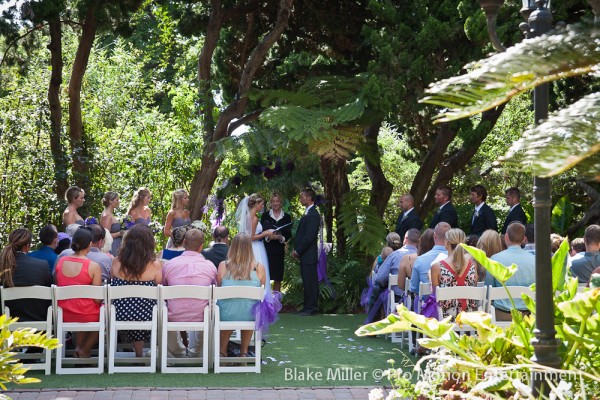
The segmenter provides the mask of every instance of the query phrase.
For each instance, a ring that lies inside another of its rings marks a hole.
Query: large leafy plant
[[[426,318],[406,309],[403,305],[398,305],[397,314],[391,314],[384,320],[363,326],[355,332],[360,336],[406,331],[413,331],[426,336],[418,342],[424,347],[437,350],[434,354],[421,360],[415,369],[424,361],[434,359],[446,378],[435,382],[434,391],[436,395],[447,394],[457,390],[476,396],[495,395],[503,398],[519,392],[522,397],[528,386],[529,372],[546,368],[532,362],[533,349],[530,343],[534,336],[535,318],[535,300],[524,294],[522,298],[533,315],[525,317],[515,309],[513,298],[512,323],[506,330],[492,324],[491,315],[484,312],[464,312],[459,314],[453,323],[449,317],[441,321]],[[600,287],[593,287],[578,294],[578,280],[565,272],[565,262],[569,247],[566,239],[552,258],[553,290],[558,294],[554,297],[555,309],[555,327],[561,346],[559,351],[566,380],[576,393],[598,393],[600,386],[600,356],[596,350],[600,341]],[[474,258],[505,287],[505,283],[517,270],[516,264],[507,267],[486,257],[484,252],[473,247],[462,245]],[[455,324],[472,326],[476,331],[476,335],[457,335],[453,329]],[[419,395],[432,395],[422,391]],[[595,276],[595,280],[600,280],[600,276]]]
[[[8,319],[6,315],[0,315],[0,386],[3,390],[7,389],[6,384],[11,383],[22,384],[40,382],[37,378],[25,377],[28,368],[18,361],[16,357],[18,350],[23,347],[39,347],[45,349],[54,349],[58,347],[58,339],[47,337],[44,332],[35,331],[34,329],[19,329],[12,331],[8,328],[17,318]],[[0,399],[10,398],[0,393]]]

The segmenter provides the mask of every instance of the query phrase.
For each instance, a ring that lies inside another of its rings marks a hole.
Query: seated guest
[[[521,248],[521,244],[525,241],[525,226],[519,222],[512,222],[508,227],[505,236],[505,241],[508,248],[492,256],[491,259],[500,263],[507,267],[515,263],[518,268],[516,273],[505,282],[506,286],[529,286],[535,282],[535,256],[528,251]],[[510,312],[512,307],[511,303],[509,299],[502,299],[493,301],[496,312],[496,320],[501,321],[511,321],[512,317]],[[502,286],[491,274],[487,274],[485,280],[486,286],[491,285],[494,287],[498,287]],[[516,309],[524,313],[528,313],[528,310],[523,301],[517,298],[514,301]]]
[[[86,257],[100,265],[102,277],[102,281],[108,282],[110,278],[110,270],[112,263],[112,258],[101,250],[104,244],[106,230],[97,224],[88,225],[92,234],[92,240],[90,249],[86,256]],[[59,262],[62,257],[71,256],[75,253],[72,248],[64,250],[58,257],[57,262]],[[76,234],[81,228],[74,233]],[[75,234],[73,238],[74,241]]]
[[[52,275],[54,267],[56,262],[57,256],[54,251],[58,244],[58,234],[57,229],[54,225],[50,224],[45,226],[40,230],[39,237],[42,247],[39,249],[28,254],[29,256],[43,260],[45,260],[48,264],[49,270]]]
[[[213,236],[214,242],[211,248],[202,250],[202,254],[206,259],[210,261],[214,264],[215,268],[218,268],[218,266],[221,262],[226,260],[229,247],[229,231],[227,227],[223,226],[217,226],[213,232]]]
[[[571,269],[571,273],[578,278],[580,283],[585,283],[589,282],[593,270],[600,266],[600,225],[591,225],[586,228],[584,235],[585,252],[583,257],[572,262]]]
[[[187,226],[180,226],[182,227],[177,227],[172,230],[171,239],[171,247],[163,250],[158,254],[158,260],[170,260],[181,255],[185,250],[183,244],[186,232],[188,228]]]
[[[217,285],[222,287],[231,286],[247,286],[258,287],[265,285],[266,275],[264,266],[255,261],[250,234],[238,233],[232,241],[227,260],[220,263],[218,268]],[[216,302],[220,309],[220,320],[225,321],[251,321],[256,320],[252,310],[256,301],[248,299],[224,299]],[[247,357],[249,344],[253,334],[253,330],[241,330],[240,357]],[[220,356],[226,357],[228,343],[233,330],[220,330],[220,336]]]
[[[569,259],[571,262],[581,258],[584,257],[585,251],[585,243],[583,238],[576,238],[571,241],[570,246],[569,255]]]
[[[550,242],[551,240],[551,253],[554,254],[558,250],[560,246],[563,241],[563,238],[559,235],[555,233],[553,233],[552,232]]]
[[[534,224],[527,224],[526,226],[525,224],[526,230],[526,234],[525,232],[526,240],[524,244],[523,249],[530,252],[531,254],[535,255],[535,231]]]
[[[162,270],[164,286],[183,285],[209,286],[216,283],[217,271],[212,263],[206,259],[200,252],[204,242],[204,234],[199,229],[191,229],[186,232],[184,242],[185,250],[182,255],[164,263]],[[191,299],[175,299],[167,301],[168,315],[168,321],[204,321],[204,308],[208,305],[208,301]],[[177,332],[168,332],[167,350],[176,357],[184,357],[187,351]],[[195,332],[195,344],[189,348],[190,355],[197,356],[202,352],[201,332]]]
[[[387,288],[388,284],[389,274],[397,275],[400,262],[403,256],[417,252],[417,247],[419,243],[420,233],[417,229],[409,229],[406,233],[404,239],[404,246],[393,252],[383,263],[379,268],[375,277],[375,281],[381,289]],[[392,288],[396,295],[398,300],[402,297],[403,293],[397,286]]]
[[[57,246],[54,251],[58,256],[63,251],[70,248],[71,238],[67,233],[63,232],[59,232],[58,235],[58,242]]]
[[[89,227],[77,229],[73,237],[71,247],[72,255],[62,255],[56,266],[55,277],[57,286],[88,285],[100,286],[102,282],[102,274],[100,265],[87,257],[92,247],[93,232]],[[58,305],[62,308],[64,322],[99,322],[100,301],[90,299],[69,299],[58,301]],[[81,358],[90,358],[91,349],[98,343],[98,332],[77,332],[74,357]],[[99,225],[94,225],[102,229]]]
[[[375,259],[372,268],[372,272],[376,274],[379,268],[387,258],[393,251],[393,249],[392,248],[388,246],[384,246],[381,251],[380,255]]]
[[[135,224],[125,235],[118,256],[113,259],[111,270],[111,286],[124,286],[128,285],[149,286],[155,286],[162,283],[162,268],[160,262],[156,260],[154,250],[155,242],[151,229],[145,224]],[[143,298],[126,298],[113,301],[116,309],[116,321],[151,321],[152,313],[156,301]],[[136,357],[143,357],[143,343],[150,338],[150,331],[140,330],[125,331],[125,334],[132,342]]]
[[[479,239],[479,236],[477,235],[471,234],[466,237],[466,244],[473,247],[476,247]]]
[[[447,254],[445,233],[451,229],[450,223],[440,222],[435,226],[434,233],[434,242],[435,244],[431,250],[417,257],[413,267],[413,272],[411,276],[410,286],[409,291],[415,294],[419,294],[420,283],[430,283],[429,274],[432,262],[441,254]]]
[[[434,245],[434,229],[428,228],[420,237],[418,249],[417,253],[411,253],[404,256],[401,260],[398,272],[398,287],[402,290],[407,290],[405,283],[406,278],[411,278],[414,263],[418,256],[424,254],[432,249]]]
[[[9,238],[9,243],[5,246],[0,254],[0,283],[6,288],[32,286],[37,285],[50,287],[52,284],[52,278],[49,271],[47,262],[30,256],[26,254],[30,248],[32,240],[32,233],[27,229],[23,228],[19,228],[10,233]],[[41,321],[46,320],[48,307],[51,306],[51,300],[31,299],[21,299],[6,301],[6,306],[10,308],[11,317],[18,317],[22,321]]]
[[[464,249],[458,244],[465,243],[466,239],[465,233],[459,229],[451,229],[445,233],[446,241],[446,249],[448,253],[448,257],[431,267],[431,280],[434,293],[437,287],[473,286],[477,286],[477,272],[472,259],[468,255]],[[462,311],[476,311],[478,307],[477,301],[462,299],[453,299],[455,300],[441,301],[439,303],[444,317],[450,316],[455,317]]]
[[[483,250],[488,258],[502,251],[503,249],[501,237],[496,231],[492,230],[486,230],[479,239],[477,243],[477,248]],[[484,281],[486,276],[487,271],[479,263],[475,261],[477,268],[479,281]]]

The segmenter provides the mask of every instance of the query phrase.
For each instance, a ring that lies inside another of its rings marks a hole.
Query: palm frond
[[[505,156],[500,160],[521,168],[531,168],[534,176],[550,177],[561,173],[577,165],[579,174],[598,177],[600,169],[600,93],[595,93],[584,97],[580,100],[563,109],[538,126],[525,132],[524,136],[513,144]]]
[[[597,72],[600,64],[600,52],[598,48],[600,40],[590,28],[579,24],[532,39],[528,39],[510,48],[505,52],[470,64],[465,67],[469,72],[463,75],[443,80],[432,84],[427,91],[429,95],[420,102],[441,106],[445,109],[434,118],[436,123],[446,122],[474,115],[496,107],[506,102],[515,96],[542,84],[564,78]]]

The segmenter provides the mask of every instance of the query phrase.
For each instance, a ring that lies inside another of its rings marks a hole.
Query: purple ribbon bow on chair
[[[282,307],[281,300],[282,296],[280,292],[273,291],[265,292],[264,298],[262,302],[258,302],[252,307],[252,312],[255,317],[255,329],[261,331],[264,338],[268,335],[269,326],[278,320],[278,313]]]

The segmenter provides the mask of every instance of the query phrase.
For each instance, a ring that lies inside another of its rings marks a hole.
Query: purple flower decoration
[[[98,224],[98,220],[94,217],[90,216],[91,217],[87,217],[84,222],[84,226],[94,225]]]
[[[128,230],[134,226],[135,224],[135,223],[131,218],[129,215],[125,215],[122,222],[121,223],[121,230]]]

